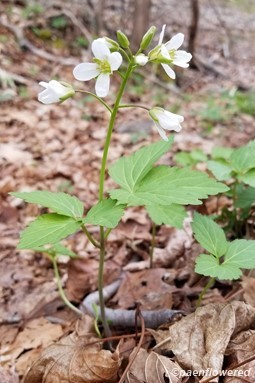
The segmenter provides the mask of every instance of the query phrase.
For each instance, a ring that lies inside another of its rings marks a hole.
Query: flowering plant
[[[62,246],[60,241],[81,229],[94,246],[99,249],[100,256],[98,282],[100,309],[99,313],[106,335],[110,333],[106,315],[103,297],[103,276],[107,237],[120,221],[125,209],[131,206],[144,206],[154,224],[166,224],[180,228],[186,214],[184,206],[190,204],[196,205],[201,204],[201,199],[228,190],[227,186],[211,178],[207,174],[188,168],[180,168],[163,165],[155,166],[160,157],[169,151],[173,141],[173,137],[168,138],[165,131],[171,131],[180,132],[184,118],[156,106],[149,108],[142,105],[122,104],[121,100],[129,79],[138,66],[144,66],[153,63],[161,63],[171,78],[175,77],[171,65],[178,65],[186,68],[192,56],[188,52],[177,51],[184,39],[183,34],[178,34],[165,44],[162,43],[165,29],[164,25],[158,45],[147,54],[145,52],[152,42],[156,29],[152,26],[142,39],[139,50],[134,54],[131,50],[127,36],[121,31],[117,31],[117,41],[111,40],[105,37],[95,40],[92,44],[92,51],[95,57],[92,63],[81,63],[75,67],[73,73],[75,78],[80,81],[87,81],[91,79],[96,79],[95,94],[84,90],[75,90],[71,85],[53,80],[48,83],[39,83],[47,89],[39,94],[39,101],[48,104],[54,102],[59,102],[71,97],[77,92],[82,92],[92,95],[106,108],[110,115],[108,128],[104,146],[99,178],[99,190],[98,201],[84,216],[84,209],[82,201],[75,197],[64,193],[56,193],[48,191],[16,192],[12,194],[28,202],[38,204],[52,211],[36,218],[22,233],[19,245],[20,250],[27,248],[48,253],[52,261],[57,279],[61,296],[67,305],[79,314],[79,310],[67,300],[60,283],[56,260],[56,255],[60,253],[72,256],[72,252]],[[106,193],[104,186],[107,169],[107,160],[113,131],[117,114],[120,109],[137,107],[144,109],[153,120],[159,133],[163,140],[142,148],[130,156],[122,157],[108,168],[108,173],[118,187]],[[107,96],[110,88],[110,77],[116,71],[121,77],[121,82],[113,106],[107,104],[102,98]],[[99,225],[99,234],[97,238],[90,233],[88,225]],[[122,66],[124,59],[126,63]]]

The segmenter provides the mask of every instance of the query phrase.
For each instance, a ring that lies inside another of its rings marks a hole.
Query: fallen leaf
[[[120,359],[117,350],[113,353],[106,350],[99,350],[101,343],[88,344],[95,340],[95,335],[92,331],[92,320],[91,318],[83,323],[82,319],[79,324],[75,332],[62,339],[57,343],[46,348],[42,353],[40,357],[32,366],[27,373],[24,379],[24,383],[92,383],[115,382],[117,377],[117,372],[120,365]]]
[[[234,302],[229,304],[210,304],[199,308],[193,313],[184,318],[172,325],[169,329],[169,336],[163,339],[165,333],[160,333],[159,339],[162,339],[162,344],[156,349],[166,349],[166,341],[168,347],[174,354],[178,363],[185,368],[191,370],[206,370],[211,367],[214,370],[221,370],[225,351],[230,341],[231,337],[243,330],[250,328],[255,319],[255,309],[248,305],[242,302]]]
[[[226,354],[230,356],[231,365],[229,367],[230,369],[232,364],[233,365],[240,363],[250,358],[255,355],[255,330],[248,330],[239,334],[232,340],[230,342],[227,349]],[[247,363],[233,370],[233,376],[226,377],[225,382],[228,383],[240,383],[242,377],[247,378],[251,383],[255,383],[255,360]]]
[[[172,304],[172,294],[173,288],[164,282],[163,278],[166,273],[166,269],[155,268],[132,273],[127,272],[117,293],[113,300],[118,302],[118,307],[126,309],[135,307],[138,302],[141,304],[141,309],[152,310],[167,308],[171,308]]]
[[[153,383],[157,382],[160,383],[164,383],[167,381],[171,383],[176,383],[181,382],[184,375],[185,371],[181,369],[179,365],[168,358],[164,356],[158,354],[153,351],[149,353],[145,349],[140,349],[127,375],[127,382],[130,383]],[[131,359],[136,351],[136,347],[131,354],[129,359]]]
[[[241,284],[244,290],[244,300],[249,304],[254,307],[255,307],[255,278],[244,276],[243,275]]]

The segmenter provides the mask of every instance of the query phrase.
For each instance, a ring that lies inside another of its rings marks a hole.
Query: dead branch
[[[160,310],[154,311],[145,310],[141,310],[141,314],[144,319],[146,327],[155,329],[164,323],[170,322],[178,315],[183,314],[183,312],[179,310],[164,309]],[[115,309],[111,309],[107,308],[105,310],[107,320],[109,321],[113,327],[118,327],[122,328],[135,327],[135,322],[136,310]],[[98,291],[95,291],[87,296],[83,301],[80,306],[80,310],[84,312],[88,313],[95,318],[95,312],[93,307],[99,303],[99,298]],[[117,291],[121,283],[121,279],[120,279],[105,287],[103,291],[104,299],[106,301]],[[141,326],[141,322],[139,319],[138,326]],[[100,313],[100,309],[97,305],[98,312]]]

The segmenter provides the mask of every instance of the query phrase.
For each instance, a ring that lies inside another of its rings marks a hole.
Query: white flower
[[[158,131],[163,140],[168,141],[167,134],[166,136],[165,130],[180,132],[182,128],[180,124],[184,121],[184,117],[180,116],[181,115],[174,114],[159,107],[154,107],[148,112],[155,123]]]
[[[192,59],[192,55],[183,50],[177,50],[183,44],[184,38],[184,34],[179,33],[172,37],[173,38],[163,45],[163,39],[166,25],[163,25],[162,32],[161,30],[158,46],[157,53],[157,57],[161,62],[161,64],[168,76],[173,79],[176,77],[175,73],[168,63],[176,65],[185,68],[189,67],[188,62]],[[165,59],[167,63],[162,63]],[[155,56],[155,50],[152,54]]]
[[[38,84],[42,86],[46,89],[39,93],[38,98],[39,101],[45,104],[50,104],[64,101],[68,98],[74,96],[75,92],[71,85],[65,83],[61,83],[55,80],[52,80],[48,83],[43,81]]]
[[[76,79],[80,81],[87,81],[93,78],[97,78],[96,82],[95,89],[97,96],[102,97],[106,97],[109,91],[110,81],[110,76],[114,70],[118,70],[122,62],[122,57],[119,52],[115,52],[111,53],[109,48],[103,41],[94,40],[92,44],[92,51],[95,57],[93,60],[93,63],[82,63],[77,65],[74,69],[73,74]]]
[[[141,53],[142,54],[138,54],[137,57],[136,55],[134,59],[136,64],[142,66],[146,65],[149,59],[145,54]]]

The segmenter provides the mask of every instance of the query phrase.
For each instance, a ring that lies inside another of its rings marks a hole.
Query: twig
[[[143,310],[142,309],[141,313],[144,319],[146,327],[151,328],[158,328],[161,324],[166,323],[171,321],[178,315],[183,314],[183,312],[179,310],[163,309],[155,311]],[[131,327],[135,327],[135,310],[113,309],[105,308],[106,319],[110,322],[112,326],[117,327],[124,328]],[[98,291],[95,291],[87,296],[83,301],[80,306],[80,310],[84,311],[84,308],[88,314],[95,316],[93,306],[98,304],[99,300]],[[122,280],[117,280],[103,289],[104,300],[107,301],[118,289]],[[141,326],[141,321],[138,321],[138,325]],[[100,314],[99,307],[98,309]]]

